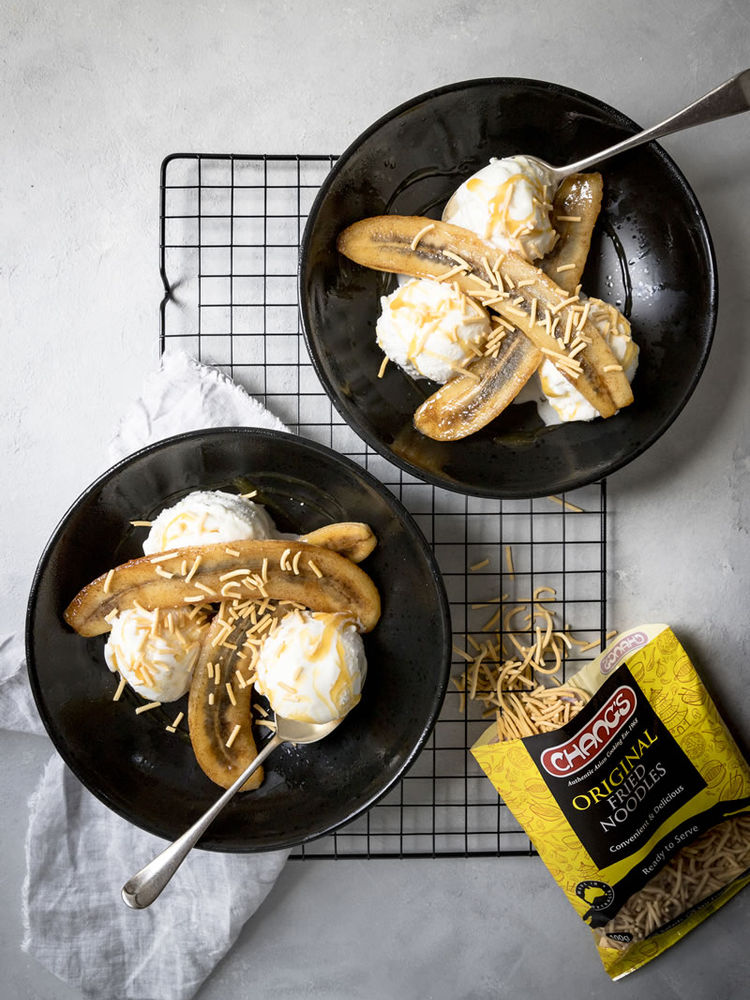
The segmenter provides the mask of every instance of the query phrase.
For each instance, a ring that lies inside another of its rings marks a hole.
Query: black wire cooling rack
[[[497,610],[531,599],[536,586],[553,586],[560,623],[570,623],[576,635],[599,646],[606,633],[606,488],[603,482],[554,499],[503,501],[466,497],[425,484],[397,468],[367,446],[341,419],[316,377],[301,335],[296,282],[299,244],[310,206],[336,156],[175,154],[164,160],[161,172],[161,351],[177,347],[229,374],[296,432],[347,455],[382,481],[412,514],[436,553],[449,597],[454,635],[453,673],[457,678],[466,666],[462,651],[472,653],[471,636],[485,637]],[[476,703],[462,712],[462,694],[451,683],[439,720],[422,753],[400,783],[368,813],[333,834],[298,849],[295,857],[404,857],[528,855],[534,849],[467,750],[489,725]],[[577,657],[566,660],[568,673],[577,669]]]

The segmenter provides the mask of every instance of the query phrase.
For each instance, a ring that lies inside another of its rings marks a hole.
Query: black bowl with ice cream
[[[268,757],[264,784],[256,791],[239,794],[214,822],[199,846],[219,851],[251,851],[290,847],[332,831],[363,812],[392,787],[417,756],[437,717],[447,684],[450,656],[450,619],[444,587],[433,555],[413,520],[391,493],[364,470],[327,448],[289,434],[243,427],[191,432],[152,445],[119,463],[91,485],[71,507],[50,539],[36,572],[29,601],[26,632],[29,675],[39,713],[55,746],[73,772],[93,794],[126,819],[161,837],[174,840],[214,802],[222,790],[207,778],[196,763],[184,718],[175,733],[166,729],[182,709],[187,717],[187,698],[135,715],[145,700],[127,689],[118,702],[112,700],[118,681],[104,663],[105,636],[82,638],[63,621],[63,612],[80,588],[113,566],[142,554],[144,529],[131,526],[131,520],[152,520],[162,509],[194,490],[218,489],[238,493],[255,490],[281,531],[301,534],[336,521],[366,521],[377,535],[377,547],[362,565],[380,591],[383,615],[374,630],[363,636],[369,670],[360,702],[324,742],[306,747],[283,746]]]
[[[598,99],[556,84],[524,79],[498,78],[457,83],[419,96],[385,115],[357,138],[337,161],[312,206],[301,247],[300,302],[307,345],[317,372],[338,411],[366,442],[405,471],[435,485],[473,495],[503,498],[539,496],[571,489],[605,477],[643,452],[670,426],[690,396],[704,368],[712,340],[717,310],[716,264],[706,220],[691,189],[673,160],[654,142],[603,163],[604,199],[582,281],[584,293],[612,302],[628,316],[642,354],[633,385],[635,402],[611,419],[544,427],[532,402],[508,407],[501,416],[475,435],[455,442],[433,442],[412,427],[414,411],[437,388],[433,382],[411,378],[393,364],[378,378],[383,356],[374,339],[380,296],[394,289],[396,277],[369,270],[343,257],[336,249],[337,234],[354,221],[381,214],[424,215],[436,219],[457,187],[492,158],[527,153],[557,164],[569,163],[604,148],[639,130],[636,124]]]

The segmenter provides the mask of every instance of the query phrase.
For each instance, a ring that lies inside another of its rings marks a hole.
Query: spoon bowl
[[[315,743],[329,735],[342,721],[343,717],[324,723],[303,722],[296,720],[281,717],[276,714],[275,719],[277,729],[274,738],[280,743],[288,743],[296,745],[303,745]]]

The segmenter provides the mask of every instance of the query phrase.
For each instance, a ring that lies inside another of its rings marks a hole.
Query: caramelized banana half
[[[336,522],[322,527],[299,537],[299,541],[335,551],[356,563],[363,561],[376,548],[377,540],[371,528],[366,524],[359,522]]]
[[[190,739],[198,764],[209,779],[227,789],[247,767],[258,753],[252,730],[251,701],[254,689],[245,676],[247,660],[238,656],[249,625],[244,619],[221,643],[217,642],[225,632],[224,624],[217,618],[208,628],[194,672],[189,695],[188,719]],[[263,780],[263,770],[260,766],[240,789],[246,791],[259,787]]]
[[[604,418],[612,416],[617,409],[632,402],[633,396],[621,366],[594,325],[588,320],[586,306],[577,296],[569,295],[541,271],[514,253],[501,253],[466,229],[421,217],[387,215],[363,220],[350,226],[338,236],[338,249],[355,262],[375,269],[456,282],[462,291],[501,315],[510,329],[519,328]]]
[[[509,405],[543,360],[541,352],[518,330],[507,334],[503,340],[497,357],[481,357],[473,359],[467,366],[466,374],[461,374],[450,380],[420,406],[414,415],[414,426],[424,435],[435,440],[458,440],[474,433],[489,423]]]
[[[540,266],[547,276],[569,294],[573,294],[581,279],[589,252],[594,227],[600,211],[603,193],[603,181],[600,173],[574,174],[563,180],[556,193],[553,204],[552,223],[559,236],[554,248],[541,262]]]
[[[368,575],[350,560],[328,549],[298,541],[272,540],[247,540],[178,549],[173,552],[134,559],[102,575],[82,589],[64,612],[65,621],[81,635],[92,636],[105,633],[111,627],[106,618],[113,612],[132,608],[136,602],[147,610],[254,598],[294,601],[314,611],[349,612],[364,632],[370,631],[380,618],[380,598],[376,587]]]

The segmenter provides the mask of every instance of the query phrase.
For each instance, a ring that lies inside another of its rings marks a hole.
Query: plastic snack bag
[[[716,910],[750,881],[750,770],[679,641],[667,625],[645,625],[620,634],[605,651],[567,682],[570,687],[580,689],[589,700],[569,723],[551,732],[498,742],[495,725],[472,747],[472,753],[529,836],[550,871],[582,919],[590,926],[606,971],[614,980],[633,971],[660,954]]]

